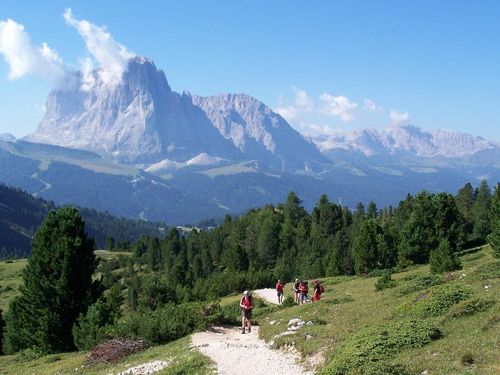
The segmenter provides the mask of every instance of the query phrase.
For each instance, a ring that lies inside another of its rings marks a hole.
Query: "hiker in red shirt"
[[[275,288],[276,288],[278,300],[278,304],[281,304],[283,301],[283,297],[284,287],[281,281],[282,280],[278,280]]]
[[[316,302],[321,300],[321,294],[324,293],[324,287],[322,286],[320,281],[316,280],[314,283],[314,289],[313,302]]]
[[[244,291],[243,295],[240,301],[240,307],[242,310],[242,334],[245,334],[245,328],[248,327],[248,333],[252,332],[251,331],[251,324],[253,304],[251,293],[247,291]]]
[[[308,282],[306,281],[301,281],[299,288],[299,292],[300,298],[299,296],[300,304],[303,304],[307,302],[308,300]]]

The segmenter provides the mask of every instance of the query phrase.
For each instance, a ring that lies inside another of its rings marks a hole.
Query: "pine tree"
[[[377,266],[377,250],[378,252],[377,236],[379,229],[378,225],[374,219],[370,219],[362,222],[353,240],[352,251],[355,270],[357,274],[366,274]]]
[[[473,221],[472,208],[475,198],[475,193],[474,189],[470,183],[466,183],[458,192],[455,198],[456,204],[458,209],[464,218],[465,222],[465,231],[467,234],[468,240],[471,235],[473,230]]]
[[[476,193],[476,197],[472,207],[472,213],[474,224],[473,235],[473,239],[474,239],[480,242],[485,242],[488,234],[490,233],[490,227],[489,214],[491,202],[491,193],[490,189],[486,180],[483,180],[478,188]]]
[[[74,350],[72,333],[72,327],[81,313],[85,313],[88,307],[98,298],[98,283],[92,282],[92,276],[96,268],[97,262],[94,254],[95,244],[85,233],[84,222],[75,208],[65,207],[49,213],[34,237],[32,254],[23,273],[23,284],[20,295],[11,302],[6,318],[5,344],[8,352],[15,352],[22,349],[34,347],[48,353]]]
[[[455,270],[460,267],[460,262],[456,256],[452,251],[450,244],[447,239],[442,239],[437,249],[432,250],[430,256],[430,268],[431,272],[436,273],[450,272]]]
[[[495,188],[495,192],[491,202],[490,216],[491,228],[491,232],[488,238],[489,242],[492,246],[494,257],[500,257],[500,183],[498,183]]]

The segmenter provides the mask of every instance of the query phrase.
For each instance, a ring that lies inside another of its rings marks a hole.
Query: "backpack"
[[[320,290],[319,290],[321,294],[325,292],[325,290],[323,286],[323,285],[320,284]]]

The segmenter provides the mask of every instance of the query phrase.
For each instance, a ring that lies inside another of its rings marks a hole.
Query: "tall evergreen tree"
[[[490,227],[489,214],[491,202],[491,193],[490,189],[486,180],[483,180],[478,188],[476,193],[476,197],[472,207],[472,213],[474,224],[473,235],[473,239],[474,239],[480,242],[485,242],[487,237],[490,232]]]
[[[365,274],[377,267],[377,253],[378,249],[377,236],[379,229],[378,225],[374,219],[370,219],[362,222],[354,238],[352,246],[352,251],[355,270],[357,274]]]
[[[493,249],[493,253],[495,257],[500,257],[500,183],[498,183],[495,188],[495,191],[491,203],[490,216],[491,228],[491,232],[488,239]]]
[[[465,231],[467,235],[467,240],[471,236],[473,229],[473,221],[472,208],[475,198],[475,191],[473,187],[470,183],[466,183],[458,192],[455,198],[456,204],[458,209],[464,218],[465,222]]]
[[[49,213],[34,237],[32,254],[23,273],[23,285],[18,296],[11,303],[6,318],[6,348],[8,352],[15,352],[22,349],[34,347],[47,353],[69,351],[75,348],[72,335],[72,327],[81,313],[85,313],[87,309],[98,297],[98,284],[92,281],[92,276],[96,268],[97,262],[94,254],[95,242],[86,235],[83,221],[75,208],[65,207]]]

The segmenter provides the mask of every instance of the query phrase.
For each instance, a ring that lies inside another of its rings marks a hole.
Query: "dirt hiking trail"
[[[312,372],[305,371],[296,361],[297,357],[293,354],[271,349],[265,342],[258,337],[258,327],[254,326],[251,333],[241,334],[240,328],[234,327],[214,327],[207,331],[197,333],[192,336],[192,342],[194,347],[214,361],[217,367],[217,374],[223,375],[312,375]]]
[[[253,291],[253,294],[265,300],[266,302],[274,304],[278,304],[277,295],[277,293],[275,289],[270,288],[267,288],[263,289],[258,289]]]

